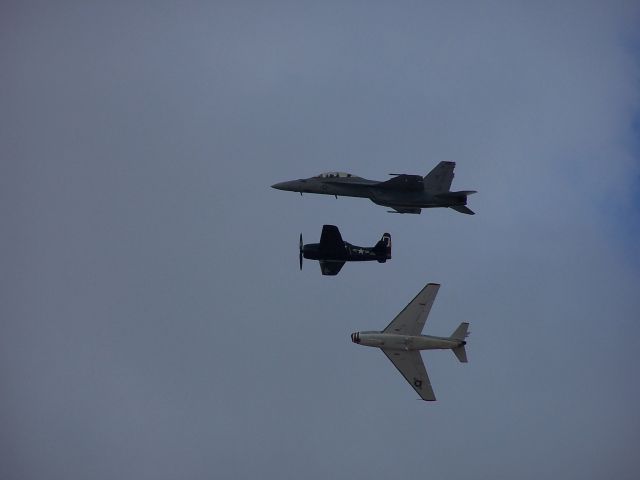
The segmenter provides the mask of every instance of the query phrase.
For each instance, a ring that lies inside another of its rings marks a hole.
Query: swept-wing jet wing
[[[423,400],[435,402],[436,398],[419,351],[407,351],[389,350],[381,349],[384,353]]]
[[[320,250],[324,256],[334,256],[337,258],[346,255],[346,248],[338,228],[334,225],[324,225],[322,231],[320,241]],[[340,265],[339,271],[342,265]]]
[[[429,283],[417,295],[392,321],[383,331],[383,333],[393,333],[401,335],[416,336],[421,334],[430,311],[440,286],[439,284]]]
[[[320,260],[319,262],[321,270],[323,275],[333,276],[337,275],[345,263],[346,262],[342,262],[330,261]]]

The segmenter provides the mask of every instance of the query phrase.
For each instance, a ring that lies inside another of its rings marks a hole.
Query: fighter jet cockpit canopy
[[[316,176],[315,178],[348,178],[353,176],[352,174],[343,172],[325,172],[327,173],[322,173]]]

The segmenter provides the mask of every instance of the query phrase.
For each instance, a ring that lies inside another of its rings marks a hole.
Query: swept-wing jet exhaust
[[[424,177],[417,175],[394,174],[392,179],[385,181],[373,181],[347,173],[339,172],[325,173],[310,178],[276,183],[271,187],[279,190],[330,195],[368,198],[376,204],[392,208],[392,213],[407,213],[420,214],[422,208],[450,208],[462,213],[471,215],[475,214],[467,206],[467,196],[477,192],[472,190],[456,191],[449,191],[454,175],[455,162],[441,162]]]
[[[356,332],[351,334],[351,340],[355,343],[362,345],[380,348],[423,400],[432,401],[436,399],[419,350],[446,349],[451,349],[460,362],[467,363],[467,357],[465,347],[469,324],[465,322],[461,323],[450,337],[441,337],[422,335],[422,331],[440,286],[439,284],[429,283],[422,290],[394,319],[384,330]]]
[[[343,240],[338,228],[333,225],[323,225],[320,243],[308,244],[303,244],[302,234],[300,234],[299,245],[299,255],[300,269],[302,269],[303,259],[319,260],[322,275],[337,275],[343,266],[345,262],[360,261],[377,261],[382,263],[391,258],[391,236],[386,232],[374,247],[361,247],[353,245]]]

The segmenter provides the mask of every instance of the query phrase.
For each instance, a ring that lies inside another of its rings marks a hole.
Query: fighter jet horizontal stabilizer
[[[475,212],[474,212],[467,207],[463,205],[458,205],[448,207],[460,213],[466,214],[469,215],[475,215]]]

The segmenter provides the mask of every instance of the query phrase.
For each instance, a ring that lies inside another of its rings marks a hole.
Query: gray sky
[[[640,271],[639,6],[630,2],[4,2],[0,7],[0,387],[0,477],[8,479],[340,478],[531,479],[558,477],[570,479],[637,478],[640,427],[638,374]],[[455,188],[479,190],[470,200],[474,218],[441,209],[417,215],[392,215],[367,200],[296,195],[269,189],[272,183],[337,169],[380,180],[390,172],[425,174],[440,160],[457,161]],[[423,353],[439,402],[422,403],[381,352],[351,344],[352,331],[383,328],[427,282],[443,283],[425,333],[448,335],[462,320],[471,322],[468,365],[460,365],[449,351]],[[337,278],[322,277],[313,261],[297,271],[297,234],[316,242],[323,223],[338,224],[346,240],[368,246],[387,230],[393,235],[393,259],[386,264],[346,265]]]

